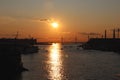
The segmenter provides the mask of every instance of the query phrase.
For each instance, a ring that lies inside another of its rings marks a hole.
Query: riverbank
[[[6,79],[12,80],[10,79],[12,79],[17,75],[19,74],[20,76],[21,72],[26,71],[27,71],[29,70],[23,67],[23,63],[21,59],[21,54],[28,54],[32,53],[37,52],[37,48],[38,49],[36,46],[32,46],[37,42],[33,39],[0,39],[0,69],[3,79],[7,80]]]
[[[111,51],[120,53],[120,38],[114,38],[116,39],[112,38],[91,38],[89,41],[82,45],[83,48],[86,49],[100,50],[105,51]]]

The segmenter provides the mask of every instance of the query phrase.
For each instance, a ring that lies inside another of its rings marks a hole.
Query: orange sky
[[[82,41],[87,40],[87,36],[79,33],[88,33],[93,32],[102,34],[103,33],[105,29],[109,30],[109,34],[111,34],[111,29],[116,28],[120,28],[120,0],[74,0],[34,0],[36,1],[30,0],[19,0],[21,1],[13,0],[1,0],[0,3],[0,37],[14,37],[17,32],[19,32],[19,38],[23,38],[30,37],[29,35],[36,38],[40,41],[57,41],[62,40],[59,38],[63,37],[67,41],[74,41],[75,39],[76,34],[77,36],[79,41]],[[49,21],[40,21],[41,19],[45,19],[49,20],[53,19],[53,20],[58,22],[59,23],[59,27],[57,28],[56,29],[51,26]]]

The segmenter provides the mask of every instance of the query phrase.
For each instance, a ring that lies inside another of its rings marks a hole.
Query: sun
[[[52,27],[56,28],[60,25],[56,22],[53,22],[51,23]]]

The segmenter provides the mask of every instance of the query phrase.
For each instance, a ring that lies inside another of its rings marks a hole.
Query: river
[[[120,80],[120,54],[112,52],[108,52],[92,50],[83,50],[82,48],[78,48],[76,44],[68,44],[62,45],[58,43],[54,43],[51,45],[38,45],[39,49],[38,53],[31,54],[27,55],[22,55],[22,60],[25,68],[29,69],[29,71],[22,72],[22,75],[18,78],[21,80]]]

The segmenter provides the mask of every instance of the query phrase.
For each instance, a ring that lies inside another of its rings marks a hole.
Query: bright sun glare
[[[52,27],[57,28],[59,24],[57,22],[53,22],[52,24],[51,22]]]

